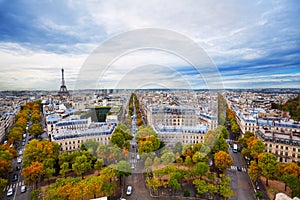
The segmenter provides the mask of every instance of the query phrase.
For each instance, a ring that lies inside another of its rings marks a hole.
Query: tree
[[[60,169],[59,173],[65,177],[67,176],[65,176],[67,172],[68,173],[71,169],[69,167],[69,163],[68,162],[64,162],[64,164],[63,162],[61,166],[60,164]]]
[[[92,176],[88,178],[86,182],[87,184],[87,188],[88,188],[90,193],[92,193],[94,198],[96,198],[96,195],[100,193],[103,186],[105,184],[102,179],[98,176]]]
[[[255,161],[251,161],[250,168],[249,166],[248,174],[252,181],[256,181],[261,175],[261,169],[260,169]]]
[[[97,154],[96,152],[99,144],[98,142],[92,139],[90,139],[86,140],[86,141],[82,143],[88,152],[89,152],[94,156],[98,155]]]
[[[161,180],[160,182],[159,178],[155,177],[152,178],[148,177],[146,179],[147,186],[153,190],[153,191],[157,191],[159,187],[163,186],[162,185]]]
[[[223,151],[220,151],[214,155],[214,160],[216,167],[220,169],[223,172],[229,167],[233,164],[233,160],[229,154]]]
[[[98,176],[100,173],[100,169],[104,166],[104,162],[103,159],[97,159],[94,165],[94,169],[98,170]]]
[[[292,174],[284,174],[281,178],[281,179],[292,191],[292,197],[299,197],[300,195],[300,189],[299,184],[300,186],[300,181],[298,177]],[[285,188],[286,190],[286,187]]]
[[[38,123],[39,124],[34,124],[30,126],[29,131],[29,133],[35,137],[36,138],[41,135],[44,131],[40,124]]]
[[[215,185],[211,184],[207,184],[207,188],[208,192],[210,195],[211,196],[218,192],[218,189]]]
[[[43,174],[43,164],[39,162],[35,161],[36,162],[32,162],[32,164],[27,167],[23,168],[22,174],[25,178],[25,183],[29,184],[33,183],[34,185],[33,189],[34,187],[35,189],[38,182],[39,182],[41,177]]]
[[[239,135],[240,131],[240,129],[237,123],[235,122],[236,123],[232,123],[231,128],[232,132],[236,135]]]
[[[177,180],[175,176],[172,176],[168,181],[168,186],[172,188],[176,191],[177,190],[181,190],[181,185],[178,180]]]
[[[173,148],[173,152],[174,154],[179,153],[180,153],[181,155],[183,146],[181,142],[177,142],[175,145],[174,150]]]
[[[200,194],[203,194],[207,192],[208,192],[208,186],[206,182],[207,181],[196,179],[193,181],[193,185],[194,184],[196,189],[198,190],[196,191]]]
[[[290,164],[284,168],[284,173],[289,173],[287,174],[296,175],[294,176],[299,177],[300,175],[300,166],[293,162],[290,162],[292,163],[288,163]]]
[[[253,136],[254,137],[252,137],[247,140],[247,144],[248,148],[250,151],[250,155],[254,158],[258,158],[258,155],[264,152],[266,147],[266,145],[259,139]]]
[[[189,167],[193,165],[193,164],[192,160],[190,156],[187,156],[185,159],[184,165],[185,164],[186,166],[190,166]]]
[[[132,171],[132,170],[129,163],[126,161],[122,160],[116,164],[116,168],[115,168],[117,171],[117,175],[119,176],[123,175],[127,176],[131,175]]]
[[[234,194],[230,187],[230,178],[222,174],[220,175],[221,179],[221,183],[220,181],[218,184],[219,187],[218,187],[220,195],[224,197],[225,199],[230,197]]]
[[[191,145],[190,145],[187,144],[183,146],[182,151],[182,155],[185,157],[190,156],[188,157],[193,157],[194,153],[194,151]]]
[[[175,160],[175,155],[171,152],[167,152],[165,153],[161,156],[162,162],[162,164],[167,165],[174,162]]]
[[[72,168],[74,172],[78,175],[82,175],[81,176],[83,180],[83,173],[84,173],[91,169],[91,163],[88,161],[86,156],[84,155],[76,157],[75,162],[76,163],[72,164]]]
[[[35,139],[28,144],[27,144],[23,154],[23,164],[25,167],[30,165],[32,162],[37,161],[41,163],[50,158],[54,160],[53,163],[57,159],[59,155],[60,147],[56,142],[50,142],[49,140],[45,140],[39,141]]]
[[[242,138],[241,136],[238,140],[238,143],[244,148],[248,148],[247,141],[250,137],[254,136],[254,134],[252,132],[248,131],[247,130]]]
[[[4,189],[7,185],[8,181],[7,179],[4,179],[0,177],[0,191],[4,191]]]
[[[203,162],[198,162],[195,166],[194,168],[194,172],[196,176],[200,176],[200,180],[202,176],[206,175],[209,169],[209,168],[208,164],[207,164]]]
[[[258,163],[259,169],[260,167],[262,171],[262,175],[266,177],[266,184],[268,187],[268,180],[271,179],[271,180],[276,178],[278,174],[279,170],[277,160],[275,156],[273,154],[269,153],[264,153],[259,157],[259,161]]]
[[[216,143],[212,149],[212,153],[214,154],[220,151],[228,152],[228,145],[223,137],[219,137],[219,138],[216,142]]]
[[[144,171],[146,172],[150,172],[151,171],[152,165],[153,163],[151,158],[149,157],[147,157],[144,163]]]

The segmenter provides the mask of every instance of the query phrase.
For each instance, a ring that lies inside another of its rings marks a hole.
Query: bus
[[[238,152],[238,148],[237,144],[234,144],[233,147],[233,152],[236,153]]]

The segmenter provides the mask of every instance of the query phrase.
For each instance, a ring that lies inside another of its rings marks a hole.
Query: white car
[[[131,195],[132,191],[132,186],[128,186],[127,188],[126,195]]]
[[[19,152],[19,155],[22,155],[23,153],[23,151],[21,149]]]
[[[14,192],[12,188],[10,188],[7,192],[7,197],[12,196]]]
[[[22,163],[22,158],[18,158],[17,161],[18,164]]]
[[[21,188],[21,193],[27,192],[26,191],[27,189],[25,185],[22,185]]]

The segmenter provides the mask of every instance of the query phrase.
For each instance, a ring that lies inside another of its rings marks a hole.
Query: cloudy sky
[[[130,31],[145,29],[158,29],[171,31],[187,38],[196,43],[204,52],[199,58],[208,56],[222,80],[222,87],[229,88],[254,88],[279,87],[300,88],[300,5],[297,0],[279,1],[257,0],[191,1],[168,0],[127,1],[107,0],[103,1],[91,0],[86,1],[58,0],[41,1],[37,0],[16,1],[6,0],[0,0],[0,90],[46,89],[57,90],[60,85],[60,69],[64,67],[67,87],[71,89],[81,88],[78,79],[84,67],[97,52],[105,42],[112,41],[109,51],[98,56],[99,60],[108,58],[112,53],[115,57],[108,65],[102,66],[103,62],[94,59],[94,69],[98,73],[92,73],[93,84],[85,86],[92,88],[102,87],[141,88],[153,87],[174,88],[186,87],[199,88],[211,87],[207,84],[206,76],[210,80],[214,80],[214,76],[200,72],[186,56],[179,54],[177,50],[157,49],[147,47],[125,52],[121,55],[114,54],[132,41],[124,40],[113,43],[115,38]],[[164,37],[152,41],[151,47],[155,47],[161,43],[178,44],[179,37]],[[202,63],[203,69],[208,65]],[[192,47],[189,53],[195,52]],[[173,48],[180,49],[178,45]]]

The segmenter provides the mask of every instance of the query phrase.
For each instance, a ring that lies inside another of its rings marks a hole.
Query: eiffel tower
[[[61,69],[62,75],[62,85],[60,87],[60,91],[57,93],[61,96],[69,96],[69,93],[65,84],[64,75],[64,69],[63,68]]]

